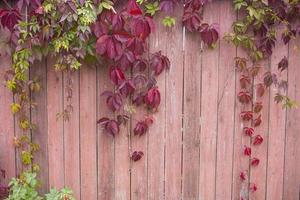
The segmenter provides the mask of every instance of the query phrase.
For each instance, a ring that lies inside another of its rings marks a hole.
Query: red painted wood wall
[[[183,29],[180,23],[181,10],[177,10],[178,18],[176,26],[168,29],[162,26],[158,19],[156,30],[149,42],[152,50],[162,50],[171,60],[171,70],[159,77],[158,83],[163,97],[159,112],[154,116],[155,122],[148,134],[139,138],[131,136],[132,125],[128,124],[115,139],[103,133],[100,127],[96,127],[96,120],[105,115],[110,115],[101,94],[105,90],[111,87],[107,75],[107,66],[86,66],[72,75],[73,87],[73,99],[67,99],[67,74],[57,73],[53,70],[53,59],[49,58],[40,63],[36,63],[30,72],[30,76],[40,75],[43,91],[33,97],[38,104],[38,110],[31,110],[31,118],[39,127],[32,135],[32,139],[41,145],[41,149],[36,156],[36,161],[41,164],[42,193],[53,187],[67,186],[73,189],[77,198],[83,200],[108,200],[112,199],[129,200],[160,200],[164,199],[205,200],[238,200],[242,187],[239,177],[240,171],[248,167],[248,161],[242,154],[242,146],[250,142],[242,134],[242,122],[239,117],[242,107],[236,98],[239,87],[238,76],[234,69],[233,57],[246,54],[240,49],[236,49],[233,45],[221,39],[213,51],[202,47],[199,36],[189,33]],[[258,184],[258,191],[250,194],[250,199],[265,200],[299,200],[300,180],[300,110],[284,110],[272,100],[277,89],[271,87],[264,98],[263,125],[256,130],[266,139],[261,146],[253,148],[253,154],[261,159],[260,166],[251,169],[250,180]],[[0,166],[7,171],[7,180],[18,173],[21,168],[19,159],[12,143],[14,137],[20,134],[18,126],[14,121],[14,117],[10,112],[10,105],[13,100],[11,93],[0,83]],[[300,102],[300,38],[284,46],[280,40],[271,58],[261,64],[266,68],[276,71],[277,64],[283,56],[287,56],[289,61],[288,72],[280,75],[288,80],[288,96]],[[206,7],[205,21],[219,23],[221,35],[230,32],[232,23],[237,16],[232,7],[232,1],[214,1]],[[68,121],[58,120],[56,115],[64,110],[71,100],[73,111]],[[132,150],[142,150],[145,154],[142,160],[134,163],[127,157]],[[0,71],[1,77],[10,65],[9,58],[1,56],[0,61]],[[146,114],[141,110],[136,115]]]

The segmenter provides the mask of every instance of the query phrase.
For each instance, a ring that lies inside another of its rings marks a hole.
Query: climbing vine
[[[37,126],[31,121],[28,110],[33,109],[37,106],[31,97],[35,93],[39,92],[41,88],[38,77],[29,77],[29,70],[34,62],[43,59],[43,57],[50,56],[56,59],[54,67],[56,71],[63,71],[69,74],[81,68],[83,63],[105,66],[109,68],[109,78],[112,82],[113,90],[102,92],[108,107],[115,114],[116,118],[102,118],[97,121],[105,132],[115,137],[119,132],[121,125],[126,123],[135,112],[135,107],[144,106],[150,114],[157,111],[161,100],[159,88],[156,84],[156,78],[165,70],[170,68],[170,60],[160,52],[149,52],[147,39],[154,29],[153,16],[158,12],[168,13],[161,22],[167,27],[171,27],[177,22],[170,16],[180,2],[175,0],[149,1],[141,1],[129,0],[125,5],[121,2],[106,0],[19,0],[7,2],[3,1],[5,7],[0,10],[1,31],[5,37],[1,44],[6,54],[10,54],[12,58],[12,68],[5,73],[6,86],[14,94],[14,101],[11,105],[11,109],[22,132],[21,137],[15,138],[14,143],[18,150],[23,165],[33,173],[24,171],[19,178],[11,182],[12,189],[9,198],[14,200],[19,194],[15,194],[15,188],[24,186],[31,199],[40,198],[35,191],[36,183],[29,187],[25,186],[27,176],[35,178],[35,173],[39,171],[39,166],[34,161],[34,153],[39,150],[39,145],[32,142],[31,137]],[[213,46],[219,37],[215,25],[211,26],[202,22],[202,12],[205,1],[185,1],[183,23],[190,31],[199,32],[202,39],[208,46]],[[133,131],[134,135],[139,136],[145,135],[153,121],[152,116],[148,115],[137,121]],[[58,113],[57,117],[67,120],[72,111],[71,102],[62,113]],[[137,150],[131,153],[132,161],[137,161],[143,157],[143,152]],[[72,81],[67,85],[68,99],[72,97]]]
[[[209,24],[204,21],[203,14],[207,0],[159,0],[130,0],[126,2],[113,0],[17,0],[8,2],[3,0],[4,8],[0,9],[1,29],[1,54],[10,54],[12,58],[12,67],[5,75],[7,88],[12,91],[14,98],[11,109],[15,116],[22,132],[21,136],[14,141],[15,145],[19,150],[22,163],[30,168],[34,173],[39,171],[39,167],[34,161],[34,153],[39,149],[39,145],[32,142],[30,136],[36,128],[28,114],[28,109],[35,109],[36,105],[31,96],[42,89],[38,77],[28,77],[29,70],[34,62],[42,59],[47,56],[51,56],[57,60],[54,65],[55,71],[62,71],[70,74],[79,69],[86,63],[110,68],[108,74],[113,90],[106,91],[102,94],[110,111],[114,114],[114,118],[103,117],[97,121],[104,131],[113,137],[119,134],[121,125],[126,124],[134,115],[136,107],[144,107],[150,114],[134,121],[133,133],[135,137],[145,135],[153,122],[151,115],[158,110],[161,99],[159,88],[156,84],[156,78],[165,70],[170,69],[170,60],[160,52],[149,52],[148,39],[154,29],[153,17],[158,13],[163,13],[164,17],[161,22],[166,28],[174,26],[177,22],[173,16],[176,8],[181,5],[183,10],[182,23],[187,30],[199,35],[204,44],[213,48],[219,38],[218,24]],[[254,80],[262,71],[259,64],[261,60],[266,59],[271,55],[276,42],[277,27],[285,27],[281,34],[282,41],[286,44],[299,33],[300,28],[296,26],[299,19],[299,0],[288,1],[240,0],[233,0],[234,6],[241,16],[233,25],[233,32],[224,37],[237,46],[245,49],[249,56],[235,58],[236,67],[240,75],[240,82],[241,90],[238,94],[238,100],[243,104],[251,104],[252,110],[245,110],[240,113],[240,118],[248,124],[243,130],[245,137],[250,137],[253,147],[262,143],[263,139],[261,135],[255,133],[255,128],[262,124],[261,113],[264,106],[259,99],[265,94],[265,90],[272,85],[278,87],[278,93],[274,98],[277,103],[281,102],[285,108],[291,108],[297,106],[294,101],[284,94],[287,87],[287,82],[268,70],[263,75],[263,82],[254,84]],[[250,166],[254,167],[259,165],[259,159],[251,155],[251,146],[244,146],[244,154],[249,157]],[[72,111],[71,102],[62,113],[58,113],[57,117],[67,120]],[[137,149],[129,155],[133,161],[139,161],[145,154]],[[278,74],[288,68],[288,59],[283,57],[278,66]],[[246,181],[249,172],[246,168],[240,175],[241,181]],[[72,81],[67,85],[68,99],[72,98]],[[250,183],[247,188],[253,191],[257,189],[256,183]],[[247,195],[240,198],[247,199]]]
[[[285,95],[288,83],[281,75],[288,67],[288,59],[284,56],[278,64],[278,72],[272,71],[266,66],[261,66],[261,61],[270,58],[277,42],[281,42],[287,45],[290,40],[294,38],[299,34],[299,20],[300,14],[299,9],[300,3],[298,0],[292,1],[263,1],[257,0],[253,1],[239,0],[234,0],[234,6],[239,14],[239,18],[233,25],[233,32],[224,37],[228,39],[236,46],[244,49],[247,53],[247,57],[235,57],[235,64],[239,73],[240,89],[238,95],[238,99],[242,105],[250,105],[242,108],[247,108],[251,107],[251,109],[241,111],[240,116],[244,126],[243,131],[243,135],[250,138],[250,144],[245,144],[243,148],[243,154],[249,158],[249,167],[240,172],[240,178],[243,184],[240,195],[241,200],[249,199],[249,192],[255,192],[258,188],[259,183],[249,182],[251,168],[258,166],[261,160],[252,154],[252,149],[263,143],[264,139],[255,129],[262,125],[262,114],[264,106],[261,100],[266,93],[267,89],[272,85],[276,88],[277,92],[273,99],[277,103],[282,103],[282,108],[293,108],[297,106],[296,102]],[[279,41],[276,40],[280,37]]]

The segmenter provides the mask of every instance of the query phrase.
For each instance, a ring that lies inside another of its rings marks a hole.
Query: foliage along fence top
[[[297,199],[300,179],[299,168],[299,122],[300,115],[295,106],[300,101],[299,90],[299,40],[298,36],[299,2],[268,1],[217,1],[209,2],[198,0],[187,1],[183,4],[174,0],[153,1],[132,1],[117,3],[115,7],[111,1],[58,1],[48,0],[22,1],[12,2],[3,1],[3,8],[0,12],[1,26],[1,55],[0,71],[5,83],[0,86],[0,149],[0,167],[3,171],[1,190],[7,190],[6,185],[12,177],[17,177],[11,184],[10,199],[21,199],[20,187],[26,191],[27,199],[41,199],[36,189],[44,195],[51,188],[71,188],[76,199],[291,199]],[[53,190],[44,197],[48,200],[65,197],[72,199],[71,190],[63,189],[59,191]],[[35,183],[35,173],[40,183]]]

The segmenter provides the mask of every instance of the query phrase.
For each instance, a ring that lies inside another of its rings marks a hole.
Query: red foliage
[[[145,154],[141,151],[134,151],[131,156],[131,159],[136,162],[137,161],[141,159],[144,155]]]
[[[253,166],[257,166],[259,164],[260,160],[257,158],[252,158],[251,161],[251,165]]]
[[[201,38],[206,45],[211,46],[216,43],[219,38],[218,27],[218,25],[216,24],[208,25],[210,24],[203,23],[199,28],[199,33],[200,31]]]
[[[161,74],[164,69],[169,69],[170,67],[170,63],[169,59],[165,56],[161,54],[161,51],[154,53],[151,58],[150,61],[151,68],[156,76]]]
[[[242,119],[242,120],[247,121],[249,121],[253,119],[253,112],[251,111],[243,111],[243,113],[242,111],[240,115]]]
[[[242,89],[247,88],[248,84],[249,86],[251,82],[250,79],[250,77],[246,75],[241,75],[240,80],[240,84],[241,88],[244,88]]]
[[[96,122],[101,125],[107,133],[108,133],[114,137],[115,135],[119,134],[120,128],[118,122],[112,119],[106,118],[102,118]]]
[[[252,98],[249,92],[247,91],[242,91],[238,93],[238,98],[241,103],[246,104],[250,103],[252,99]]]
[[[263,141],[263,139],[261,135],[257,135],[254,137],[253,144],[254,145],[260,145]]]
[[[145,96],[144,99],[145,104],[146,104],[149,109],[157,109],[160,103],[161,99],[160,93],[157,87],[154,87],[149,90],[148,91]]]
[[[243,181],[245,181],[247,178],[248,171],[244,171],[240,173],[240,179]]]
[[[244,155],[249,156],[250,158],[251,154],[251,148],[246,146],[244,146]]]
[[[254,133],[254,129],[253,128],[245,127],[242,129],[244,130],[244,134],[251,137]]]
[[[262,102],[255,102],[254,107],[254,111],[255,113],[259,113],[262,109],[263,107]]]
[[[20,14],[18,9],[1,9],[0,12],[1,25],[4,27],[8,28],[11,32],[12,31],[14,27],[18,22],[20,19],[21,21],[21,14]]]
[[[255,127],[259,126],[262,122],[261,115],[260,115],[255,119],[253,121],[253,126]]]

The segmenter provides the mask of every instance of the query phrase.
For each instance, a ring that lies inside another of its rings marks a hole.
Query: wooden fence
[[[122,127],[121,134],[114,139],[103,132],[96,124],[96,120],[109,113],[101,94],[105,90],[111,87],[107,75],[107,66],[86,66],[72,75],[73,85],[73,96],[71,100],[73,111],[68,122],[57,118],[57,113],[61,113],[69,103],[66,86],[68,81],[66,74],[54,72],[51,58],[36,64],[30,73],[31,77],[40,75],[43,91],[32,98],[39,104],[37,110],[31,110],[30,114],[32,121],[38,125],[38,129],[32,134],[32,140],[41,144],[41,149],[35,157],[41,168],[40,178],[43,182],[41,190],[43,192],[54,186],[59,188],[67,186],[73,189],[77,198],[83,200],[108,200],[112,199],[133,200],[160,200],[164,199],[175,200],[209,200],[214,199],[221,200],[238,199],[243,189],[239,176],[240,171],[248,168],[248,159],[242,155],[243,144],[249,144],[249,139],[242,135],[242,122],[238,114],[243,109],[236,97],[239,87],[239,81],[233,66],[233,57],[246,54],[222,39],[213,51],[202,47],[199,36],[186,32],[180,24],[181,10],[178,10],[178,19],[175,27],[168,29],[157,22],[156,30],[150,40],[150,47],[153,51],[161,50],[171,59],[171,70],[159,77],[158,84],[161,90],[162,100],[159,112],[154,115],[155,123],[144,137],[135,137],[130,134],[133,126]],[[253,149],[253,154],[261,159],[260,166],[250,168],[250,181],[258,184],[258,191],[250,194],[250,199],[287,200],[299,199],[300,179],[300,113],[298,109],[290,110],[283,109],[272,100],[277,89],[271,87],[264,98],[263,125],[255,130],[265,138],[264,143]],[[5,182],[21,170],[20,159],[13,146],[13,137],[20,135],[20,131],[10,111],[10,105],[13,100],[11,93],[1,83],[0,90],[0,166],[8,172]],[[288,80],[289,85],[287,93],[292,98],[300,102],[300,40],[296,39],[286,46],[279,41],[271,58],[261,64],[277,73],[277,64],[283,56],[287,56],[289,61],[288,72],[280,75]],[[208,23],[219,22],[221,35],[231,31],[231,26],[237,15],[233,10],[231,1],[215,1],[207,6],[204,18]],[[128,158],[129,152],[135,150],[142,150],[145,155],[140,161],[134,163]],[[1,56],[0,61],[0,69],[1,77],[10,64],[9,58]],[[138,111],[137,115],[144,115],[143,111]]]

